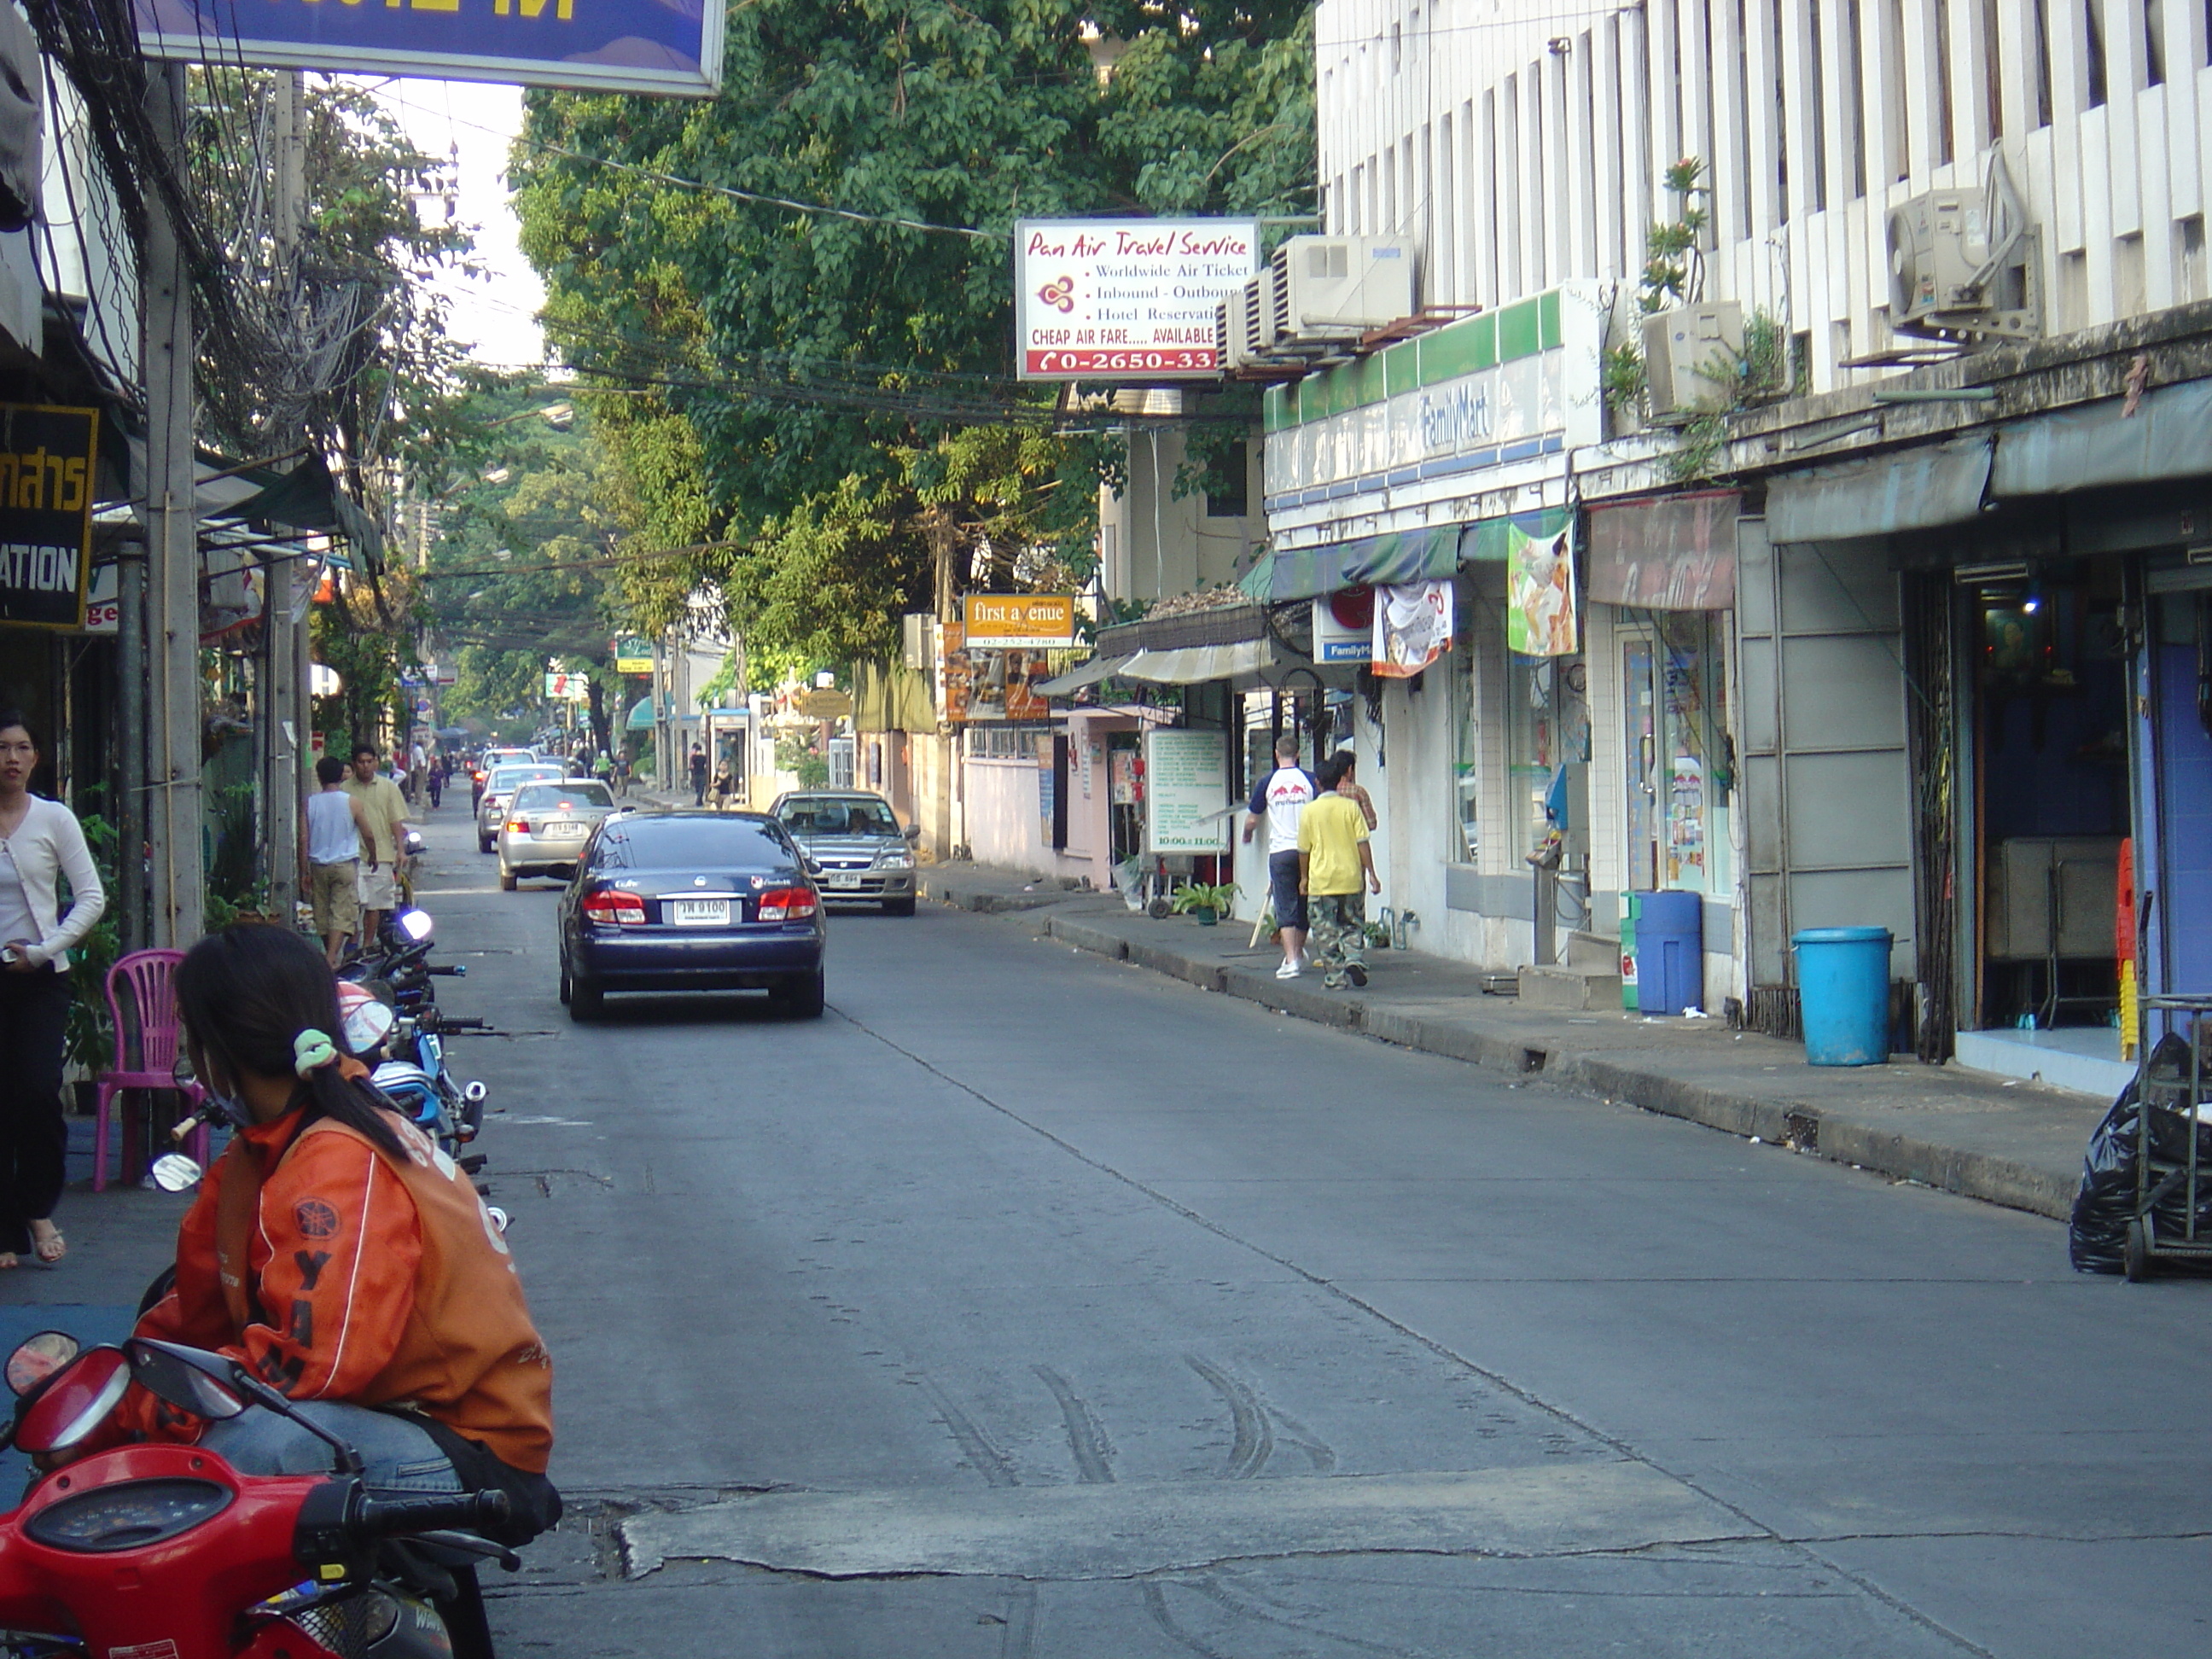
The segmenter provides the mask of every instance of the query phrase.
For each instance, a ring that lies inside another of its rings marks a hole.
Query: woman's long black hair
[[[303,936],[278,926],[245,922],[208,934],[190,948],[175,972],[174,988],[184,1028],[208,1060],[235,1083],[241,1073],[274,1077],[295,1076],[295,1038],[305,1030],[323,1031],[343,1054],[348,1051],[332,975],[322,951]],[[315,1069],[300,1084],[307,1117],[327,1117],[356,1130],[396,1159],[408,1155],[381,1109],[388,1103],[372,1087],[342,1078],[336,1066]]]

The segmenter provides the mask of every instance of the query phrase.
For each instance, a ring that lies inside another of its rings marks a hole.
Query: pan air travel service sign
[[[1219,377],[1223,371],[1216,343],[1216,307],[1228,294],[1243,287],[1258,270],[1259,229],[1255,221],[1120,219],[1089,221],[1023,221],[1016,226],[1015,273],[1019,377],[1025,380],[1116,381],[1139,384]]]
[[[134,0],[143,48],[149,57],[189,62],[221,62],[362,74],[382,74],[681,96],[712,96],[720,82],[725,7],[722,0]]]

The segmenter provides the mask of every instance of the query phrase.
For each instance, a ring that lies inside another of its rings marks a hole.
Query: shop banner
[[[1455,606],[1453,582],[1448,579],[1378,587],[1375,591],[1371,646],[1373,673],[1378,678],[1412,678],[1449,652],[1453,641]]]
[[[1144,733],[1146,851],[1150,854],[1219,854],[1229,850],[1229,826],[1234,806],[1229,800],[1226,732],[1219,730],[1155,728]]]
[[[720,83],[725,9],[721,0],[442,0],[300,3],[295,0],[135,0],[141,46],[148,57],[167,59],[700,97],[712,96]]]
[[[1049,718],[1049,700],[1036,689],[1054,677],[1050,660],[1042,650],[1004,648],[994,641],[975,641],[963,623],[946,623],[937,631],[943,649],[940,660],[940,702],[947,723],[1039,720]]]
[[[76,629],[84,625],[90,571],[98,411],[86,409],[0,404],[0,624]]]
[[[1589,509],[1589,597],[1591,601],[1644,610],[1695,611],[1733,609],[1735,601],[1736,540],[1741,496],[1735,490],[1703,491]]]
[[[1068,595],[970,594],[963,599],[966,645],[971,649],[1067,649],[1073,647],[1075,633],[1073,598]]]
[[[1578,617],[1571,526],[1543,537],[1532,536],[1518,522],[1508,525],[1507,642],[1509,651],[1527,657],[1556,657],[1573,654],[1579,650]]]
[[[589,678],[587,675],[548,671],[544,675],[544,696],[548,701],[586,703],[590,701]]]

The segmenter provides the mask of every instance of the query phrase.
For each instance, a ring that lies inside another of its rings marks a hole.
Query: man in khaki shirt
[[[358,882],[362,946],[368,950],[376,942],[384,917],[397,903],[395,872],[406,826],[407,805],[397,784],[378,772],[379,751],[373,744],[357,744],[352,753],[352,775],[343,787],[360,805],[372,843],[373,858],[360,870]]]

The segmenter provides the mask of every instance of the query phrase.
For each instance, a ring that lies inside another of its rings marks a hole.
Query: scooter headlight
[[[141,1548],[174,1538],[214,1517],[229,1505],[234,1495],[228,1488],[209,1481],[180,1477],[129,1482],[91,1490],[46,1506],[24,1523],[23,1533],[36,1541],[55,1549],[80,1553],[114,1553]]]

